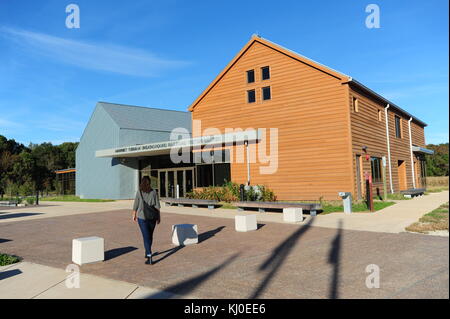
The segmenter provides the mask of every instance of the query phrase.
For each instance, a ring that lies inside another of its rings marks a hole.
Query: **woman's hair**
[[[152,189],[150,180],[149,176],[143,176],[141,180],[141,182],[139,186],[139,189],[143,192],[149,193]]]

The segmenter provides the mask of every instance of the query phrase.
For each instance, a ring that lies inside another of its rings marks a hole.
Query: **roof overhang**
[[[433,152],[435,151],[431,150],[417,146],[412,146],[412,151],[418,153],[430,154],[431,155],[435,153]]]
[[[177,152],[180,148],[193,147],[199,147],[221,145],[233,145],[233,143],[238,143],[258,141],[262,138],[262,132],[259,130],[244,130],[241,131],[217,135],[202,136],[200,137],[166,141],[148,144],[134,145],[96,151],[94,155],[98,158],[103,158],[107,157],[116,158],[130,157],[153,156],[157,155],[170,154],[171,150],[176,150]]]

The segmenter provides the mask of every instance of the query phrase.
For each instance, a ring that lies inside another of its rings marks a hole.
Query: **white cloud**
[[[151,53],[141,50],[117,45],[101,44],[95,44],[84,41],[72,40],[40,33],[17,29],[2,27],[0,32],[13,42],[34,54],[40,54],[61,62],[92,70],[97,70],[136,76],[155,76],[161,71],[165,69],[184,66],[188,64],[187,62],[171,60],[160,58]]]

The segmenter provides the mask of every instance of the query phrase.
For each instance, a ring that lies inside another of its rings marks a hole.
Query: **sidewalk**
[[[355,230],[377,232],[398,233],[405,232],[405,228],[416,221],[425,214],[430,212],[449,200],[449,191],[445,191],[438,193],[432,193],[428,195],[420,197],[416,197],[410,200],[400,200],[394,205],[373,213],[354,213],[350,214],[338,213],[333,213],[325,215],[319,215],[312,221],[311,225],[328,228],[340,228],[348,230]],[[167,213],[226,218],[234,219],[237,214],[255,214],[255,212],[241,212],[231,209],[219,209],[209,210],[205,208],[200,208],[194,209],[190,207],[162,206],[162,212]],[[284,223],[282,213],[257,213],[256,211],[258,222],[271,222]],[[303,223],[307,222],[309,216],[305,214],[306,219]]]
[[[140,286],[130,283],[104,278],[90,274],[80,273],[80,284],[79,288],[67,288],[66,281],[73,282],[74,278],[74,274],[61,269],[28,262],[21,262],[16,264],[0,267],[0,299],[106,299],[142,299],[152,295],[152,299],[183,298],[192,298],[194,297],[181,296],[151,288]]]

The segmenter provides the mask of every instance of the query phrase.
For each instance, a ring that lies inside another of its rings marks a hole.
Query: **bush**
[[[229,182],[223,186],[212,186],[206,187],[202,189],[195,190],[186,194],[186,198],[199,199],[212,200],[216,200],[222,202],[232,202],[240,200],[240,188],[238,183]],[[245,186],[244,200],[249,201],[275,201],[276,197],[273,192],[269,189],[262,185],[257,185],[253,186]]]
[[[27,197],[29,198],[26,198],[26,202],[30,205],[33,205],[35,202],[35,198],[31,197]]]

